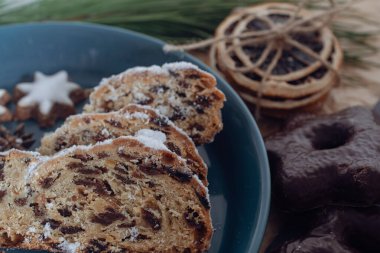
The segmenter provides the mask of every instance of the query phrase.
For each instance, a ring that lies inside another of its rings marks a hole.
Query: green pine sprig
[[[82,21],[122,27],[154,36],[173,43],[182,43],[212,37],[215,29],[222,20],[235,8],[266,2],[265,0],[70,0],[66,1],[60,0],[37,0],[28,4],[12,8],[12,1],[0,0],[0,24],[5,24],[53,20],[58,21]],[[346,63],[361,67],[373,66],[375,63],[367,61],[367,56],[372,55],[379,50],[379,46],[374,44],[374,37],[379,35],[380,30],[362,31],[358,29],[353,29],[352,25],[341,21],[336,21],[333,26],[334,33],[342,40]],[[378,23],[365,17],[352,10],[344,13],[345,16],[358,23],[372,25],[380,27]]]

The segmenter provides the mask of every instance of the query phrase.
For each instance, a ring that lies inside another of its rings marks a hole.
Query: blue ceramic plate
[[[31,76],[36,71],[51,74],[61,70],[67,70],[74,81],[86,87],[93,87],[104,77],[120,72],[130,67],[140,65],[144,66],[176,61],[189,61],[210,72],[213,72],[203,64],[189,55],[181,53],[175,53],[165,54],[162,50],[163,42],[147,36],[125,30],[103,26],[78,23],[43,23],[39,24],[13,25],[0,27],[0,86],[11,91],[14,85],[22,80]],[[241,100],[225,81],[213,73],[218,78],[218,86],[226,95],[227,101],[223,110],[224,129],[216,138],[214,143],[199,148],[202,155],[209,167],[209,176],[213,223],[215,230],[210,253],[222,252],[231,253],[254,253],[258,252],[267,221],[270,199],[270,175],[264,145],[254,120]],[[38,140],[43,133],[33,121],[26,122],[27,130],[34,133]],[[63,122],[59,122],[55,127],[59,126]],[[44,130],[49,132],[55,128]]]

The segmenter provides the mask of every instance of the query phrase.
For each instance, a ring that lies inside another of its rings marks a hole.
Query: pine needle
[[[0,0],[0,24],[46,21],[50,20],[61,21],[81,21],[104,24],[126,28],[151,35],[172,43],[180,43],[212,37],[217,26],[234,8],[267,2],[263,0],[139,0],[77,0],[73,1],[53,0],[36,0],[21,6],[12,7],[13,0]],[[362,67],[369,67],[372,63],[365,59],[379,50],[379,46],[373,44],[373,38],[379,34],[379,30],[368,31],[364,32],[359,29],[353,29],[352,25],[338,20],[333,26],[334,31],[343,43],[347,63]],[[380,27],[378,22],[370,19],[353,11],[343,14],[357,23]],[[320,6],[313,6],[313,8],[320,8]]]

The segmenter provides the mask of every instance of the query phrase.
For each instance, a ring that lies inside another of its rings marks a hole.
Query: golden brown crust
[[[151,106],[159,111],[173,121],[175,125],[184,130],[193,140],[198,145],[211,142],[216,134],[222,129],[221,112],[225,98],[223,93],[216,88],[216,81],[214,77],[189,63],[172,63],[161,66],[139,67],[130,69],[125,72],[105,80],[100,85],[90,96],[90,103],[83,109],[87,112],[105,112],[118,110],[131,103]]]

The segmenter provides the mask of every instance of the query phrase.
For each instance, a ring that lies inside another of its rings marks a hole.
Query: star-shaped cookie
[[[45,127],[53,125],[58,118],[65,118],[70,115],[75,113],[74,104],[85,98],[85,93],[78,84],[69,81],[68,75],[66,71],[60,71],[50,76],[47,76],[40,72],[35,73],[33,82],[28,82],[17,84],[15,90],[14,95],[17,102],[15,117],[19,120],[25,120],[31,118],[33,118],[37,120],[40,126]]]

